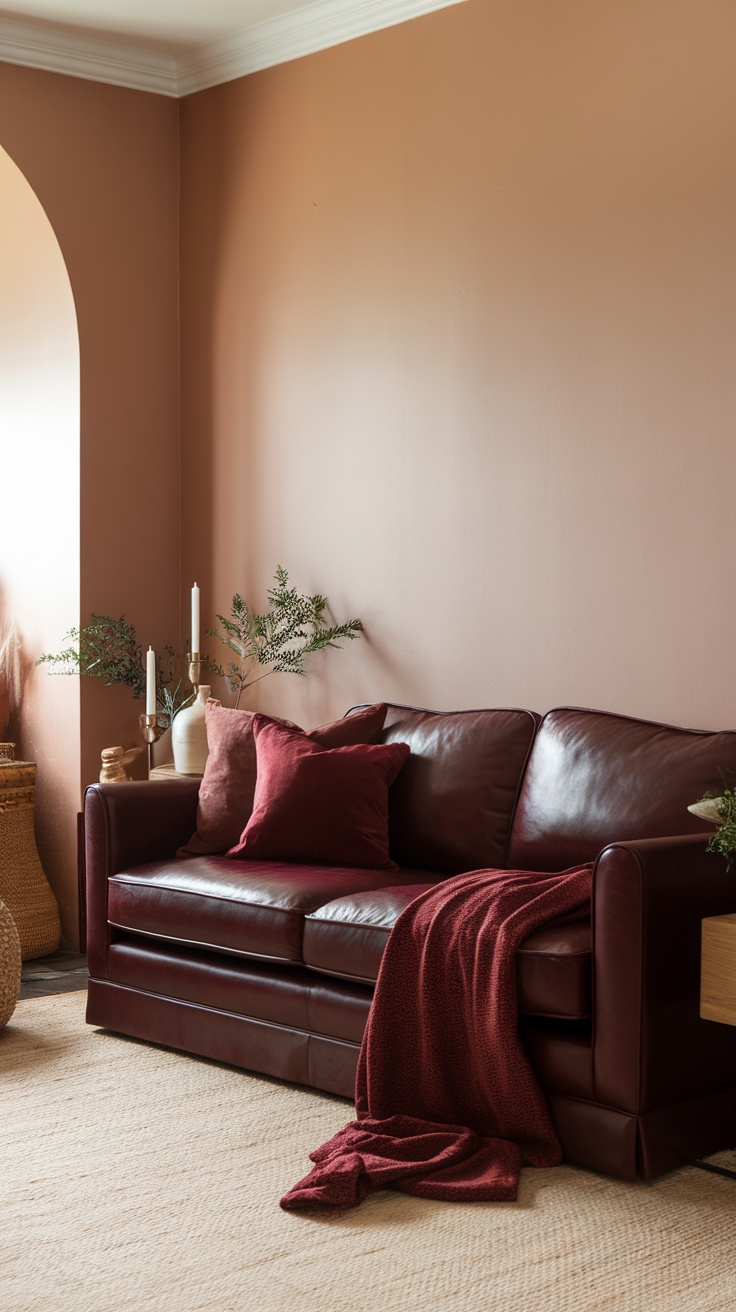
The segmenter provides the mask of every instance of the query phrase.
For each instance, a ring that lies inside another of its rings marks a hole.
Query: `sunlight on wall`
[[[60,901],[65,939],[75,941],[76,913],[69,891],[76,860],[76,814],[79,808],[79,688],[77,679],[51,678],[34,664],[42,651],[56,648],[79,613],[80,426],[79,347],[75,307],[68,274],[54,231],[33,190],[6,152],[0,148],[0,510],[0,616],[15,622],[20,630],[28,672],[20,711],[11,722],[10,731],[17,741],[16,756],[38,762],[36,829],[43,865]]]

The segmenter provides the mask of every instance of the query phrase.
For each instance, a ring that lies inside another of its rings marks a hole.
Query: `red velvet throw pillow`
[[[388,849],[388,791],[410,752],[408,745],[400,743],[324,748],[307,736],[256,713],[253,724],[257,758],[257,776],[253,812],[239,842],[228,853],[229,857],[338,864],[348,866],[393,868]]]
[[[256,753],[253,731],[254,712],[208,704],[206,710],[206,728],[209,753],[199,791],[196,832],[185,846],[179,849],[178,856],[219,854],[226,851],[239,841],[252,810],[256,778]],[[372,743],[382,730],[387,711],[385,702],[370,706],[336,721],[312,730],[307,737],[328,747]]]

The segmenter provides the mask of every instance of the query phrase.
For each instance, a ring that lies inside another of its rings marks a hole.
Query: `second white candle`
[[[199,653],[200,608],[200,590],[195,581],[191,591],[191,653]]]
[[[146,656],[146,715],[154,715],[156,712],[156,705],[157,701],[156,692],[156,657],[153,648],[149,646]]]

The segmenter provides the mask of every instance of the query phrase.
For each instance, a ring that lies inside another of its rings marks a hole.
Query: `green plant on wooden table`
[[[708,842],[706,850],[719,853],[726,859],[728,869],[730,869],[736,859],[736,787],[724,787],[719,795],[715,799],[719,818],[718,827]],[[710,796],[701,800],[710,800]]]
[[[145,696],[146,678],[143,653],[134,626],[126,622],[125,616],[115,617],[93,613],[89,624],[80,628],[71,628],[65,636],[64,642],[70,644],[58,653],[43,653],[37,663],[50,665],[52,674],[81,674],[102,680],[106,686],[121,685],[131,688],[134,698],[141,699]],[[177,654],[172,646],[167,643],[157,665],[157,707],[162,720],[170,724],[178,712],[192,701],[193,694],[182,687],[188,659],[188,646],[183,655]]]
[[[224,667],[210,658],[209,667],[213,673],[227,679],[232,692],[236,694],[236,709],[245,690],[270,674],[280,672],[306,675],[304,663],[307,656],[322,649],[340,647],[342,641],[355,639],[364,627],[359,619],[352,619],[342,624],[330,626],[326,620],[327,599],[320,594],[304,595],[288,585],[288,572],[279,565],[275,574],[275,586],[268,591],[268,607],[261,615],[238,594],[233,595],[230,617],[217,614],[222,629],[207,630],[207,635],[221,641],[236,657]]]

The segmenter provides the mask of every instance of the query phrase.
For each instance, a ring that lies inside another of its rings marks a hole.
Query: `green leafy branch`
[[[63,640],[70,644],[57,654],[43,653],[39,659],[38,664],[49,664],[55,667],[51,672],[58,674],[82,674],[101,679],[107,686],[124,685],[132,688],[134,697],[141,698],[145,695],[145,672],[141,648],[134,627],[126,623],[124,615],[117,618],[93,613],[90,624],[79,629],[71,628]]]
[[[233,595],[230,617],[217,614],[222,629],[207,630],[207,635],[221,641],[236,657],[225,667],[210,660],[210,669],[219,676],[226,678],[232,692],[236,694],[236,709],[245,690],[269,674],[281,672],[306,676],[304,661],[308,655],[326,648],[339,648],[343,641],[355,639],[362,630],[362,623],[357,618],[331,627],[326,620],[327,599],[320,594],[304,595],[288,585],[288,572],[280,566],[275,571],[275,586],[268,591],[268,607],[262,614],[257,612],[238,594]]]
[[[117,618],[93,612],[90,624],[69,630],[63,640],[69,645],[57,654],[43,653],[37,663],[50,665],[52,674],[80,674],[100,679],[106,686],[121,685],[132,688],[134,698],[141,699],[145,696],[146,678],[143,654],[134,626],[126,622],[124,615]],[[167,644],[157,667],[157,705],[162,718],[170,725],[177,712],[192,701],[193,695],[182,687],[188,656],[188,644],[183,655],[178,655],[172,646]]]

